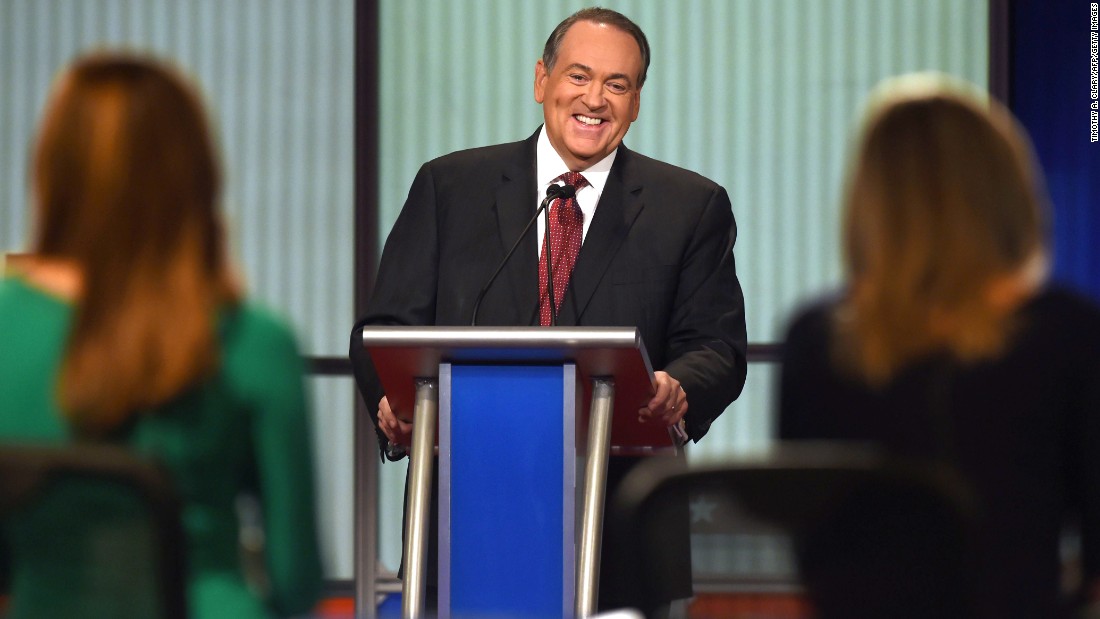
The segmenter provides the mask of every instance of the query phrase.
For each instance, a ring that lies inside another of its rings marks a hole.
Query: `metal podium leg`
[[[610,444],[610,436],[614,390],[614,381],[607,378],[595,378],[593,382],[593,393],[590,411],[587,458],[584,485],[584,496],[581,537],[576,586],[575,615],[577,619],[583,619],[595,613],[598,591],[601,539],[604,511],[604,502]]]
[[[402,590],[402,619],[420,619],[424,614],[427,557],[432,479],[432,466],[438,410],[438,390],[436,379],[419,379],[416,384],[416,392],[412,444],[410,452],[409,489],[406,508],[407,528],[404,549],[405,566]]]

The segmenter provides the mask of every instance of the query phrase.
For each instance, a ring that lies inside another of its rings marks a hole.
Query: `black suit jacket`
[[[655,367],[680,380],[690,404],[685,420],[689,436],[697,441],[742,389],[746,375],[744,303],[732,252],[737,231],[725,189],[698,174],[637,154],[621,145],[578,256],[557,324],[572,326],[637,326]],[[428,162],[419,170],[403,208],[387,240],[367,313],[353,331],[351,350],[359,386],[373,419],[383,392],[358,336],[362,325],[470,325],[476,297],[534,213],[538,200],[536,184],[536,133],[525,141],[461,151]],[[538,325],[538,237],[531,229],[483,298],[478,313],[478,325],[505,326]],[[676,554],[669,562],[668,590],[656,595],[665,600],[690,595],[690,569],[685,508]],[[609,472],[609,494],[634,461],[613,457]],[[617,601],[616,586],[601,579],[601,607]],[[605,544],[604,566],[614,560]]]

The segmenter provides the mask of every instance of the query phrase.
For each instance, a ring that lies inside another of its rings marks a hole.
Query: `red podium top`
[[[391,406],[395,411],[412,412],[416,378],[438,378],[439,363],[489,363],[548,364],[575,363],[585,389],[584,414],[586,419],[591,393],[591,378],[611,377],[615,385],[611,446],[616,453],[637,453],[670,448],[673,444],[667,428],[659,425],[637,423],[637,412],[655,393],[653,371],[643,343],[635,328],[596,327],[422,327],[369,326],[363,328],[363,343],[370,353],[380,380]]]

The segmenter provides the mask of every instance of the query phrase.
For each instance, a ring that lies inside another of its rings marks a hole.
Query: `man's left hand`
[[[679,381],[663,371],[655,372],[656,393],[646,406],[639,410],[639,422],[646,423],[659,423],[666,426],[671,426],[679,423],[688,409],[687,396]]]

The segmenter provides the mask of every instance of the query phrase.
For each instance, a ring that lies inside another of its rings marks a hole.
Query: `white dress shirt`
[[[617,147],[613,152],[581,173],[589,184],[578,190],[575,198],[584,216],[582,235],[582,243],[587,234],[599,200],[607,181],[612,166],[617,154]],[[538,191],[536,206],[545,198],[547,189],[555,179],[570,170],[551,144],[543,126],[538,137],[536,151],[536,184]],[[545,230],[545,217],[541,214],[537,221],[538,252],[541,257]],[[559,180],[558,185],[564,184]]]

